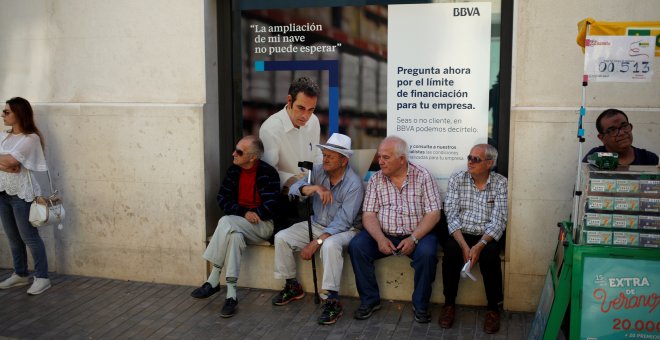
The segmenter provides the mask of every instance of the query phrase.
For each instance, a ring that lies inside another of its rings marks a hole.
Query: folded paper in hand
[[[461,274],[461,277],[464,278],[469,277],[471,280],[476,281],[477,281],[476,277],[472,274],[470,270],[471,264],[471,260],[468,260],[463,267],[460,274]]]

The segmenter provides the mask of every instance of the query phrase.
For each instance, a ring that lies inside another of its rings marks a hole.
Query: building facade
[[[56,187],[62,190],[68,214],[63,230],[50,227],[41,231],[47,245],[50,270],[68,274],[190,285],[197,285],[206,278],[206,265],[201,258],[207,236],[219,218],[215,195],[229,158],[220,151],[232,148],[236,136],[220,132],[219,126],[235,119],[230,108],[233,98],[222,91],[219,81],[231,68],[218,57],[227,47],[220,38],[230,26],[219,14],[219,6],[229,6],[225,1],[197,0],[140,1],[56,0],[0,1],[0,94],[3,100],[20,95],[34,104],[37,122],[46,139],[46,153]],[[657,0],[642,0],[631,3],[613,0],[580,2],[539,0],[513,2],[513,27],[508,166],[510,200],[505,257],[505,309],[528,311],[535,309],[556,243],[557,222],[568,218],[572,209],[572,194],[577,168],[577,112],[581,103],[583,53],[576,43],[577,22],[589,16],[602,21],[657,21],[660,5]],[[596,117],[604,108],[615,107],[627,112],[634,127],[635,145],[660,152],[660,69],[656,63],[652,82],[641,84],[598,83],[587,86],[586,150],[599,144],[594,125]],[[4,233],[0,230],[0,267],[11,268],[11,258]]]

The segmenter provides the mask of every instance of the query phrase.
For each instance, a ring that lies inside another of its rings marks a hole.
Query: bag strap
[[[56,191],[57,192],[53,186],[53,181],[50,177],[50,171],[47,169],[49,168],[48,164],[48,160],[46,157],[46,153],[40,143],[38,147],[41,147],[41,151],[44,155],[44,160],[46,160],[46,173],[48,176],[48,183],[50,186],[50,196],[55,195]],[[32,196],[37,197],[37,196],[34,191],[34,187],[32,184],[32,170],[26,168],[28,172],[28,181],[30,182],[30,186],[32,189]]]
[[[37,196],[34,190],[34,187],[32,181],[32,171],[26,168],[28,171],[28,178],[30,185],[32,189],[33,196],[35,197]],[[48,174],[48,179],[51,191],[51,195],[55,194],[56,192],[56,190],[54,189],[52,181],[49,170],[46,170],[47,176]]]

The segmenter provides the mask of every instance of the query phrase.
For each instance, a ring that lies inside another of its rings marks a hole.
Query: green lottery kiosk
[[[555,255],[547,274],[539,305],[532,326],[528,339],[556,339],[565,319],[570,320],[569,333],[563,335],[570,339],[660,339],[660,169],[656,166],[632,166],[609,171],[599,170],[585,163],[582,167],[577,226],[570,222],[559,222],[560,233]]]

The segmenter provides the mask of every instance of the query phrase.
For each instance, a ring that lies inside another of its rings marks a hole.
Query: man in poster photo
[[[283,191],[286,195],[290,186],[304,176],[297,163],[301,161],[308,161],[318,164],[322,161],[321,152],[313,145],[320,144],[320,126],[319,121],[314,112],[316,108],[320,90],[318,84],[306,77],[301,77],[292,82],[288,90],[287,103],[283,109],[269,117],[260,128],[259,135],[264,144],[265,150],[263,161],[273,165],[278,171]]]

